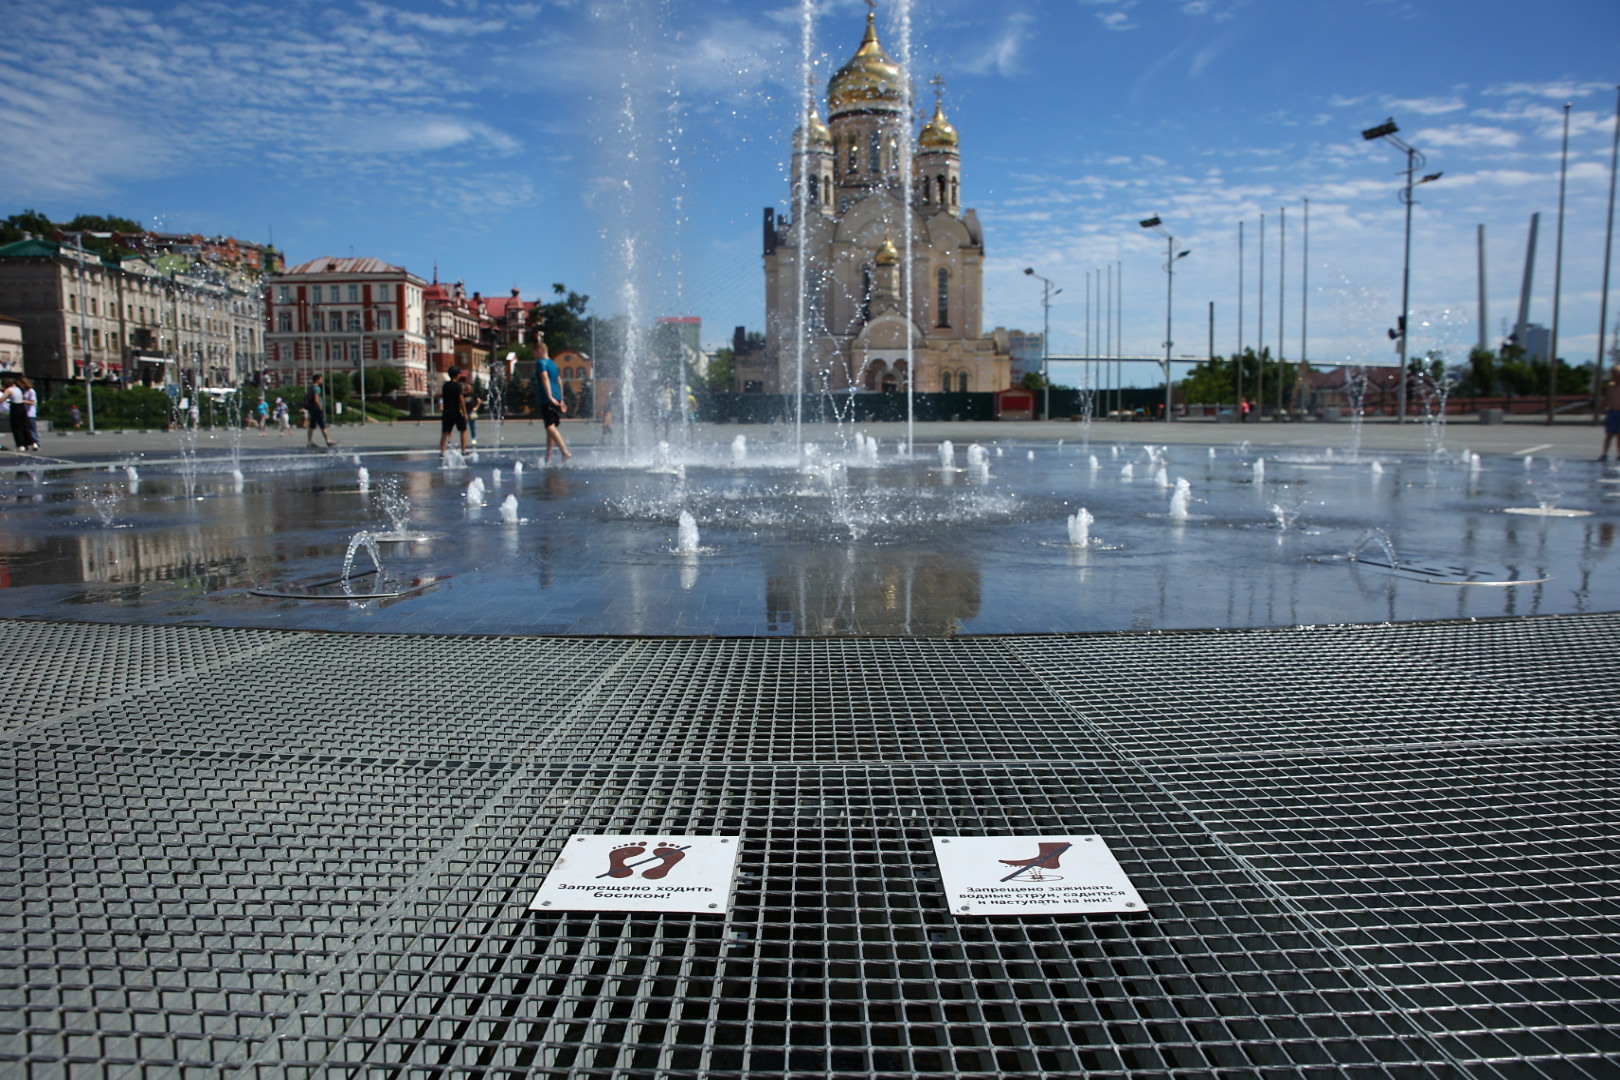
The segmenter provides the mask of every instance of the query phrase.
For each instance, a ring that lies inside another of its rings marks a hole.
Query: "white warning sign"
[[[726,913],[731,903],[740,838],[702,835],[628,834],[624,835],[578,835],[571,837],[528,907],[533,911],[604,911]]]
[[[1102,838],[1096,835],[1068,836],[934,836],[933,841],[951,911],[959,915],[993,915],[1043,913],[1143,912],[1147,907]]]

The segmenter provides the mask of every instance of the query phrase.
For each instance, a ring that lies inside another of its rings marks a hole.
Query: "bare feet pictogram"
[[[1050,869],[1055,869],[1059,867],[1059,856],[1072,845],[1065,843],[1039,842],[1039,854],[1029,859],[1015,860],[998,860],[1005,865],[1023,867],[1040,867]]]
[[[646,879],[658,880],[669,873],[677,863],[685,857],[685,853],[682,848],[667,846],[654,847],[652,854],[654,858],[660,860],[660,864],[645,871],[642,876]]]
[[[623,878],[633,876],[635,871],[625,863],[646,851],[645,847],[640,844],[631,844],[614,848],[609,855],[610,867],[604,876],[615,878]]]

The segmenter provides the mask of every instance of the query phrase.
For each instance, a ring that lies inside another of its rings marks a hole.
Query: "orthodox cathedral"
[[[947,120],[940,100],[911,148],[905,72],[883,51],[869,10],[864,38],[855,54],[828,82],[826,123],[813,108],[793,137],[791,215],[764,209],[766,348],[737,372],[746,389],[785,394],[800,385],[807,390],[904,391],[914,371],[916,392],[987,392],[1007,388],[1011,378],[1011,356],[982,330],[984,240],[976,212],[961,207],[961,164],[957,132]]]

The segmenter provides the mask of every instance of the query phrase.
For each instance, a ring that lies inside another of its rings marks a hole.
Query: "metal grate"
[[[1611,716],[1616,617],[1570,616],[1531,620],[1207,633],[956,639],[571,639],[381,636],[0,622],[0,640],[30,652],[34,688],[6,733],[6,920],[0,1060],[19,1075],[201,1076],[878,1077],[1597,1077],[1619,1065],[1620,745]],[[958,919],[945,909],[929,840],[933,834],[1034,834],[1102,833],[1151,907],[1146,914]],[[570,834],[664,831],[741,836],[741,876],[730,916],[526,913],[527,900]]]

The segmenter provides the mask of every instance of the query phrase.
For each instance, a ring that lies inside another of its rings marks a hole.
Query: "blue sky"
[[[861,39],[865,1],[605,0],[298,0],[88,5],[1,0],[15,62],[0,69],[0,214],[35,208],[61,220],[80,212],[124,214],[156,228],[273,239],[294,263],[326,254],[375,256],[494,295],[518,287],[530,298],[558,281],[592,296],[597,313],[701,315],[707,343],[722,344],[735,324],[762,330],[761,208],[789,211],[785,167],[808,73],[816,98]],[[1516,311],[1529,214],[1543,214],[1531,320],[1552,323],[1563,103],[1571,102],[1559,351],[1574,362],[1595,356],[1619,57],[1620,4],[1605,0],[1112,0],[878,0],[878,31],[892,57],[910,61],[921,110],[933,106],[929,78],[943,76],[945,110],[961,136],[964,204],[977,209],[987,238],[986,326],[1041,327],[1041,284],[1022,272],[1030,266],[1061,288],[1050,309],[1054,353],[1087,350],[1087,294],[1118,264],[1126,353],[1162,353],[1165,309],[1164,240],[1136,224],[1156,213],[1188,250],[1175,275],[1176,354],[1203,353],[1212,301],[1218,351],[1238,345],[1238,222],[1245,222],[1244,344],[1256,344],[1259,215],[1266,214],[1265,344],[1276,348],[1280,259],[1284,355],[1298,357],[1303,315],[1308,359],[1383,363],[1393,356],[1384,333],[1399,309],[1403,210],[1396,196],[1403,157],[1358,133],[1392,115],[1442,180],[1419,188],[1413,238],[1413,347],[1463,355],[1477,337],[1475,228],[1486,226],[1489,340]],[[1309,198],[1309,264],[1304,260],[1304,200]]]

